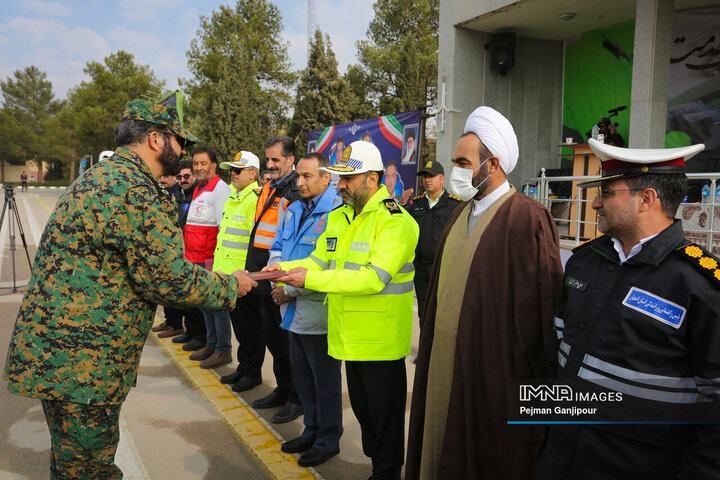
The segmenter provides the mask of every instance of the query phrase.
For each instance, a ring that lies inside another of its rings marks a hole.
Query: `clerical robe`
[[[549,212],[539,203],[512,189],[489,207],[468,236],[467,225],[473,202],[465,202],[454,211],[445,229],[431,275],[416,367],[411,410],[405,479],[465,479],[522,480],[531,478],[544,436],[544,427],[533,425],[507,425],[509,405],[517,404],[520,379],[548,379],[549,354],[553,315],[562,285],[562,272],[557,229]]]

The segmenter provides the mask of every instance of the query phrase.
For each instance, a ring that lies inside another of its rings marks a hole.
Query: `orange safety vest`
[[[284,214],[289,204],[287,199],[275,196],[276,188],[271,188],[270,181],[264,185],[258,200],[255,216],[256,227],[253,242],[253,246],[259,248],[269,250],[273,244],[275,236],[278,230],[279,221]]]

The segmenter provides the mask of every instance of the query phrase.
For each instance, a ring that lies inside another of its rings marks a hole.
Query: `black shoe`
[[[190,339],[184,346],[183,344],[182,350],[187,351],[194,351],[199,350],[206,347],[206,343],[200,340],[196,339]]]
[[[326,451],[320,450],[316,448],[313,448],[301,455],[298,461],[298,465],[302,467],[309,467],[319,465],[325,462],[331,458],[339,453],[339,449],[332,451]]]
[[[312,439],[303,438],[302,436],[286,442],[281,445],[281,450],[286,453],[299,453],[304,452],[311,449],[315,441]]]
[[[221,383],[226,384],[234,384],[238,382],[242,379],[243,375],[241,371],[236,370],[232,373],[227,375],[222,376],[220,379]]]
[[[186,332],[182,334],[173,338],[172,341],[174,343],[186,343],[188,342],[193,338]]]
[[[280,411],[279,411],[271,417],[271,422],[277,424],[286,423],[291,421],[297,418],[304,413],[304,408],[300,405],[295,404],[290,402],[287,402]]]
[[[241,392],[249,390],[263,383],[261,377],[242,377],[239,381],[232,386],[232,390],[235,392]]]
[[[261,409],[274,407],[284,405],[287,400],[287,395],[280,395],[274,391],[265,397],[256,400],[251,403],[252,407]]]

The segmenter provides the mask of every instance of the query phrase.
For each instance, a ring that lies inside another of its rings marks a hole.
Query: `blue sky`
[[[178,87],[177,78],[190,78],[185,54],[200,25],[199,15],[208,16],[222,4],[235,5],[232,1],[200,0],[96,0],[56,1],[34,0],[2,0],[0,8],[0,78],[5,79],[15,71],[33,64],[47,74],[57,98],[65,98],[69,89],[87,78],[82,69],[88,61],[102,61],[106,56],[121,49],[134,54],[136,62],[149,65],[157,77],[166,81],[166,87],[173,89]],[[355,42],[366,37],[367,27],[374,14],[370,2],[357,2],[349,0],[316,0],[317,22],[322,31],[329,34],[342,74],[349,63],[357,63]],[[304,68],[306,60],[307,18],[307,1],[274,0],[282,13],[284,30],[278,33],[288,44],[288,53],[295,69]]]

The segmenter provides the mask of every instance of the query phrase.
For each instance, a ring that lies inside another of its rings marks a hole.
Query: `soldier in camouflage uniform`
[[[158,304],[232,311],[237,297],[257,285],[244,271],[228,275],[208,271],[185,260],[182,235],[177,223],[177,208],[173,199],[155,180],[175,165],[184,147],[198,140],[180,126],[175,108],[143,101],[128,102],[115,133],[119,147],[111,158],[94,166],[75,182],[60,199],[42,235],[28,288],[23,300],[11,340],[4,375],[11,393],[41,399],[52,440],[51,479],[122,479],[122,473],[113,461],[119,437],[118,424],[121,405],[135,382],[141,352]]]

